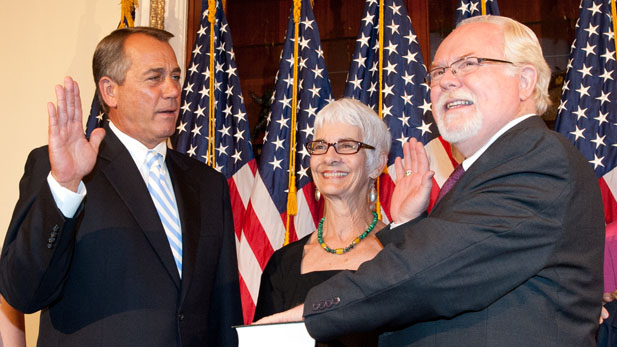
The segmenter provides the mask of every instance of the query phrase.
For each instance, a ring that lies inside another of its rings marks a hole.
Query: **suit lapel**
[[[116,192],[124,202],[144,233],[177,287],[180,288],[180,280],[177,268],[175,264],[168,240],[151,197],[140,173],[128,151],[108,127],[106,127],[106,135],[98,155],[110,163],[101,170]]]
[[[201,222],[199,192],[196,184],[188,184],[186,183],[199,178],[190,175],[188,166],[182,161],[178,160],[179,153],[168,150],[166,161],[174,189],[178,207],[182,229],[183,259],[183,268],[182,289],[181,300],[185,295],[190,285],[197,261],[197,252],[199,248],[200,234],[200,226]]]

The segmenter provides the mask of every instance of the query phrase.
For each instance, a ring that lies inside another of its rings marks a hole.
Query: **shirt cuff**
[[[80,183],[77,192],[74,192],[60,185],[55,179],[50,172],[47,177],[47,181],[56,204],[58,208],[66,218],[73,218],[76,212],[86,195],[86,188],[82,180]]]

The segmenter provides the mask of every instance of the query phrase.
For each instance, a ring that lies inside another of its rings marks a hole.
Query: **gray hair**
[[[124,83],[126,73],[130,67],[131,62],[125,54],[124,49],[125,42],[128,37],[135,34],[143,34],[151,37],[163,42],[168,42],[174,35],[166,31],[150,27],[132,27],[128,28],[123,28],[115,30],[108,35],[99,42],[94,52],[92,66],[94,79],[96,86],[96,94],[104,111],[108,113],[108,108],[103,99],[98,84],[100,79],[107,76],[120,85]]]
[[[471,17],[460,22],[456,28],[471,23],[486,22],[496,24],[502,28],[504,35],[504,54],[505,58],[517,65],[522,64],[529,64],[535,67],[538,77],[533,96],[536,103],[537,114],[543,114],[551,103],[548,91],[551,75],[551,71],[543,56],[542,50],[536,35],[530,28],[510,18],[498,16],[487,15],[481,16]]]
[[[379,117],[374,110],[357,100],[348,98],[343,98],[330,103],[317,113],[314,124],[315,133],[323,126],[327,124],[337,123],[341,123],[359,127],[363,138],[358,140],[375,147],[375,150],[368,150],[364,151],[367,161],[367,168],[369,172],[377,169],[380,164],[380,158],[382,154],[388,155],[391,144],[391,136],[385,123]]]

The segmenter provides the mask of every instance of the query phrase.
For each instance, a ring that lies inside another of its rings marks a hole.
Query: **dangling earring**
[[[314,197],[317,202],[320,201],[321,195],[320,191],[316,188],[315,187],[314,196]]]
[[[370,204],[374,204],[377,200],[377,191],[376,191],[374,183],[370,185],[372,186],[371,187],[369,191],[368,198]]]

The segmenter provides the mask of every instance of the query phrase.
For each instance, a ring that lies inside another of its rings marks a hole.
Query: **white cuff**
[[[78,191],[74,192],[60,185],[55,179],[50,172],[47,177],[47,181],[49,185],[52,195],[57,206],[66,218],[73,218],[76,212],[86,195],[86,188],[82,180],[78,187]]]

